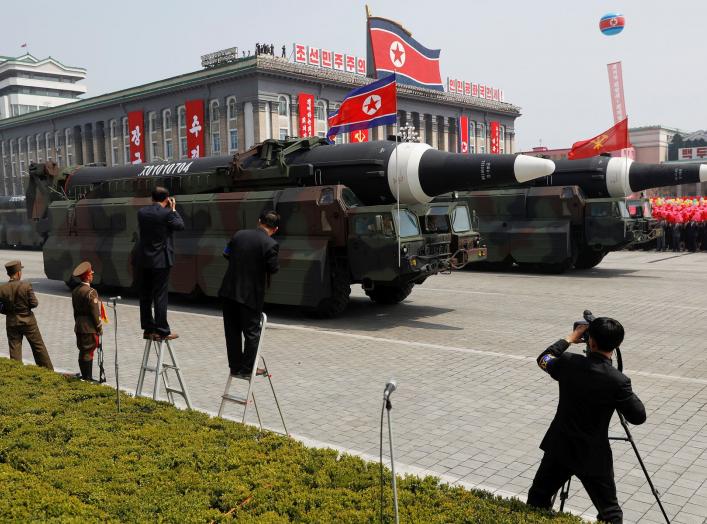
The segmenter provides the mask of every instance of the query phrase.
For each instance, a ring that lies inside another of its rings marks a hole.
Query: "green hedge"
[[[115,413],[115,391],[0,358],[0,521],[125,522],[219,522],[224,521],[280,523],[290,522],[339,523],[376,522],[379,516],[379,465],[330,450],[309,449],[296,441],[196,412],[178,410],[164,403],[122,395],[122,414]],[[436,523],[477,522],[491,523],[582,522],[569,515],[556,516],[531,510],[519,501],[501,499],[486,493],[440,485],[436,479],[407,476],[398,483],[402,522]],[[388,504],[393,497],[388,487],[385,494]]]

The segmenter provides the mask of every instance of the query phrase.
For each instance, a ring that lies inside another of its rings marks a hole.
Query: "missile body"
[[[385,141],[336,145],[327,145],[319,139],[312,138],[286,142],[269,140],[241,155],[187,159],[176,162],[110,167],[81,167],[67,178],[64,188],[68,195],[81,188],[119,179],[184,179],[176,186],[179,193],[200,193],[268,189],[276,187],[342,184],[350,188],[365,206],[398,202],[402,204],[428,203],[436,196],[447,192],[512,186],[551,174],[555,167],[553,161],[521,155],[474,155],[439,152],[426,144]],[[126,191],[124,183],[119,189],[104,183],[103,196],[124,196],[115,192]]]
[[[707,165],[693,164],[680,165],[668,164],[652,164],[638,163],[626,158],[599,156],[578,160],[561,160],[555,161],[556,168],[554,174],[531,181],[525,185],[536,186],[579,186],[588,198],[625,197],[633,193],[653,188],[707,181]]]

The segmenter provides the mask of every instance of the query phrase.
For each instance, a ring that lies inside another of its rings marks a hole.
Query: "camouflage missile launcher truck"
[[[479,230],[488,248],[487,265],[496,268],[508,267],[514,263],[526,267],[552,272],[560,272],[570,268],[587,269],[598,265],[607,253],[653,239],[659,232],[656,221],[650,216],[650,207],[646,199],[631,197],[628,202],[626,197],[647,189],[707,180],[707,166],[676,166],[641,164],[628,159],[599,156],[587,159],[556,161],[556,171],[549,176],[538,178],[523,185],[528,187],[504,190],[461,193],[461,198],[479,218]],[[631,213],[631,208],[640,208],[641,212]]]
[[[25,196],[2,196],[0,199],[0,246],[35,249],[41,247],[44,241],[43,237],[38,234],[33,224],[28,220],[25,200]]]
[[[387,141],[330,146],[318,138],[284,141],[268,140],[245,153],[231,157],[214,157],[165,163],[111,167],[79,167],[56,174],[49,168],[34,169],[28,189],[27,205],[40,230],[48,232],[43,255],[48,278],[69,281],[71,270],[80,260],[89,259],[96,268],[98,284],[128,288],[133,286],[132,253],[137,241],[137,210],[148,203],[152,187],[163,184],[174,196],[187,228],[175,235],[176,261],[170,275],[170,292],[216,296],[226,265],[221,252],[235,230],[256,227],[258,215],[265,209],[276,209],[282,218],[276,238],[280,245],[280,272],[274,276],[265,300],[270,303],[303,306],[323,316],[334,316],[346,309],[352,284],[361,284],[370,298],[380,303],[395,303],[404,299],[416,284],[451,266],[451,237],[444,246],[421,230],[417,213],[410,206],[424,206],[437,192],[508,184],[548,174],[555,165],[543,159],[497,155],[492,168],[486,156],[465,155],[460,163],[454,154],[438,152],[423,144],[399,144]],[[445,180],[428,175],[438,162],[451,163],[452,168]]]

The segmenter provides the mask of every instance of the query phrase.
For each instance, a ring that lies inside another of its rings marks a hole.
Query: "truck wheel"
[[[411,282],[401,285],[376,285],[373,289],[365,290],[366,295],[378,304],[390,305],[399,303],[409,296],[415,284]]]
[[[347,308],[351,291],[350,281],[347,274],[341,272],[337,272],[333,275],[332,282],[332,290],[331,295],[321,300],[317,306],[311,311],[312,315],[318,318],[334,318],[340,315]]]
[[[576,261],[574,265],[575,269],[580,270],[589,269],[594,267],[600,263],[604,257],[606,253],[600,251],[582,250],[579,254]]]

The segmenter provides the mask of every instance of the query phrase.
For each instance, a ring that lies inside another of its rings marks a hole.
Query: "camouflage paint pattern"
[[[485,191],[463,192],[458,194],[458,200],[467,204],[479,219],[479,231],[488,248],[487,261],[497,267],[509,266],[514,263],[522,266],[553,272],[560,272],[572,267],[583,269],[595,266],[608,252],[621,249],[633,243],[645,242],[655,237],[658,222],[649,217],[632,217],[627,213],[625,200],[616,198],[596,199],[586,199],[578,186],[559,187],[540,187]]]

